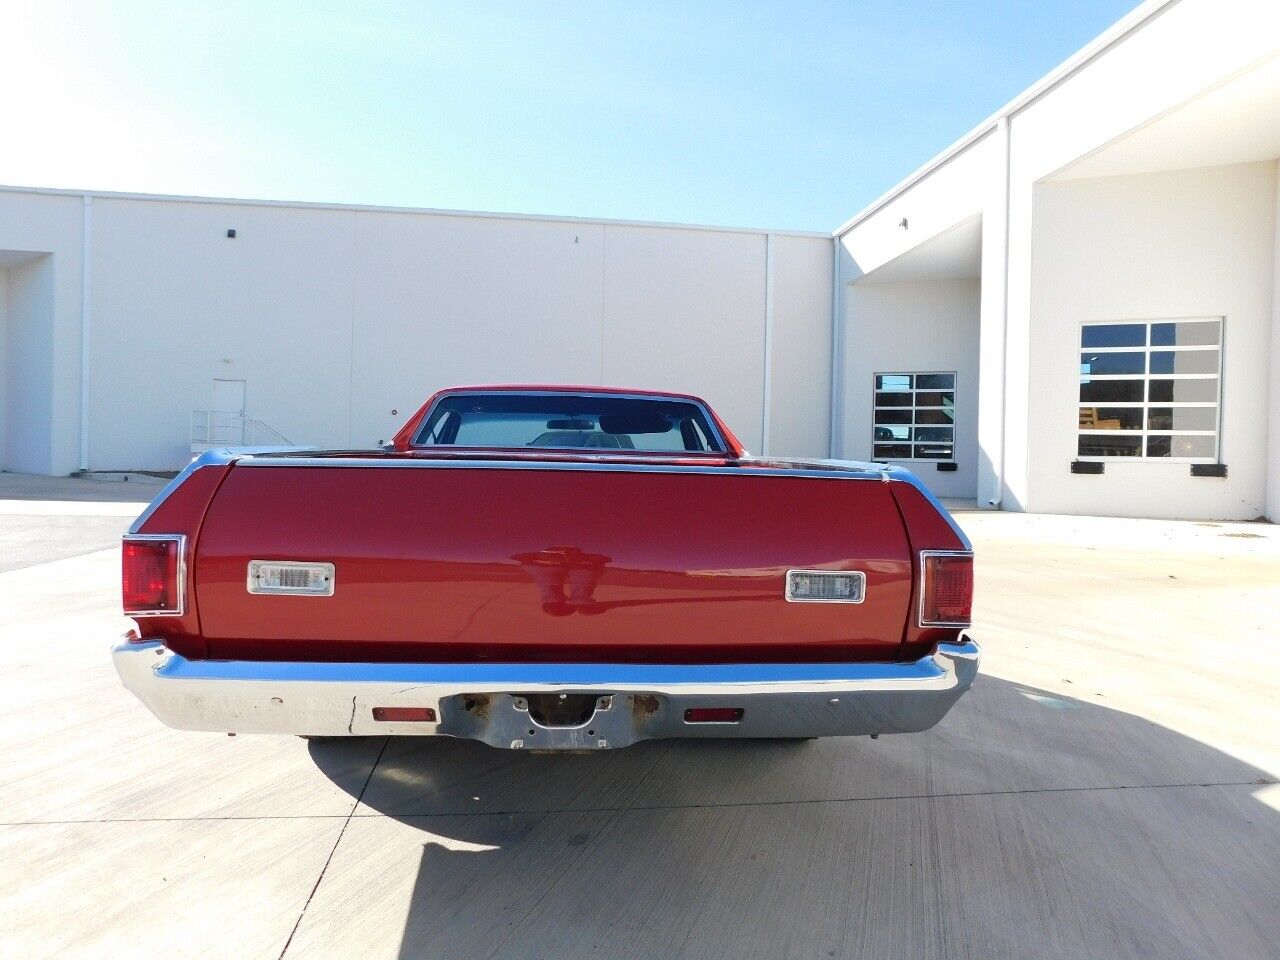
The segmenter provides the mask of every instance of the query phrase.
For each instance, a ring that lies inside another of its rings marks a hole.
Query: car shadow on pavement
[[[315,940],[330,956],[471,957],[914,957],[1262,957],[1274,950],[1273,920],[1280,910],[1280,805],[1273,775],[1158,724],[1091,702],[984,676],[938,728],[921,735],[813,741],[664,741],[587,755],[531,754],[441,738],[389,738],[367,783],[343,777],[342,744],[311,742],[312,759],[360,801],[316,893]],[[359,903],[370,895],[407,905],[400,930],[365,928]]]

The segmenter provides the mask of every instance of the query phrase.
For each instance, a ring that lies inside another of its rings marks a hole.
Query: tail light
[[[181,616],[184,611],[184,557],[185,537],[180,535],[129,535],[124,539],[122,547],[122,590],[124,613],[129,616]]]
[[[686,723],[737,723],[741,721],[744,715],[744,708],[716,707],[705,707],[701,708],[690,708],[685,711],[684,718]]]
[[[965,551],[921,551],[921,578],[919,626],[924,627],[970,627],[973,590],[973,554]]]
[[[435,708],[417,707],[403,707],[386,706],[372,708],[373,720],[387,722],[436,722],[437,716]]]

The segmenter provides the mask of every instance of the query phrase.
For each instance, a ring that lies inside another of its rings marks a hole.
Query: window
[[[875,374],[874,381],[873,458],[879,460],[939,460],[950,461],[954,459],[955,386],[956,376],[955,372],[934,373],[891,373]]]
[[[1221,388],[1222,318],[1169,321],[1140,321],[1120,323],[1089,323],[1082,325],[1080,347],[1078,455],[1081,460],[1132,457],[1214,462],[1218,459],[1219,411]]]
[[[466,393],[442,397],[430,411],[414,440],[415,446],[449,446],[495,448],[531,447],[549,449],[579,449],[627,451],[724,452],[703,407],[685,400],[611,395],[511,393]]]

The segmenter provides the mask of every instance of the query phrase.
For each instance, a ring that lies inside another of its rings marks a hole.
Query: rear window
[[[606,450],[660,452],[725,452],[702,406],[686,401],[615,396],[500,394],[461,394],[444,397],[433,407],[414,440],[415,447],[443,446]]]

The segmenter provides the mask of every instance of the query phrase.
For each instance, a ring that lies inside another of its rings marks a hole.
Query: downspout
[[[86,472],[89,466],[89,397],[92,302],[92,253],[93,197],[85,194],[82,199],[82,282],[80,390],[79,418],[79,471]]]
[[[761,456],[768,456],[770,451],[772,376],[772,361],[774,325],[774,309],[773,305],[774,293],[774,235],[767,232],[765,248],[765,286],[763,384],[762,394],[763,398],[761,452]]]
[[[1268,426],[1269,438],[1268,443],[1269,457],[1266,477],[1264,514],[1271,523],[1280,523],[1280,160],[1274,166],[1275,186],[1274,219],[1272,314],[1270,328],[1270,373]]]
[[[1009,277],[1011,153],[1011,131],[1009,114],[1003,114],[997,121],[997,134],[1001,141],[1002,157],[998,198],[1000,206],[1001,240],[999,267],[1000,301],[999,312],[1001,345],[999,359],[1000,393],[999,428],[999,458],[993,464],[995,479],[994,496],[987,502],[991,509],[1001,509],[1003,496],[1007,443],[1006,429],[1007,407],[1008,305]]]
[[[831,345],[829,431],[829,458],[840,459],[843,453],[843,408],[844,328],[841,298],[842,291],[841,274],[842,259],[841,250],[843,234],[838,233],[833,236],[833,244],[831,304]]]

